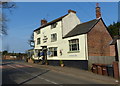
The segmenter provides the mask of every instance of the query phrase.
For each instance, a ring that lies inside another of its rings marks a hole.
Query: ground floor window
[[[48,56],[52,57],[57,56],[57,47],[50,47],[49,49],[50,55]]]
[[[71,39],[73,40],[69,40],[69,51],[78,51],[79,49],[79,39]]]
[[[42,51],[38,50],[35,50],[35,55],[34,53],[35,57],[40,57],[40,52]]]

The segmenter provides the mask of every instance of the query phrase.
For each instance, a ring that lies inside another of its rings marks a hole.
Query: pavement
[[[82,70],[77,68],[69,67],[63,66],[65,67],[55,66],[47,65],[43,65],[37,64],[27,63],[35,66],[37,65],[38,66],[39,65],[40,68],[50,69],[50,70],[62,73],[72,76],[78,76],[85,79],[87,78],[93,80],[104,81],[106,85],[107,84],[120,84],[120,82],[116,79],[112,77],[108,76],[99,75],[91,72],[91,71]]]

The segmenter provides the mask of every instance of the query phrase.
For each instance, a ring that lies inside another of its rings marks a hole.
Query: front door
[[[42,52],[44,53],[43,58],[44,58],[43,61],[45,63],[47,59],[47,46],[42,46]]]

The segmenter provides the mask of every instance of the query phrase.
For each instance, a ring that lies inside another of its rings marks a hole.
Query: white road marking
[[[18,64],[17,64],[14,66],[19,67],[26,67]]]
[[[53,81],[43,78],[39,76],[37,77],[41,79],[42,79],[53,84],[55,84],[61,86],[63,86]],[[16,67],[9,65],[8,66],[20,71],[25,72],[25,73],[30,75],[32,76],[36,76],[34,75],[33,75],[32,74],[21,69],[17,69]]]
[[[25,65],[15,64],[16,67],[22,67],[20,68],[25,67],[33,67],[29,65]]]

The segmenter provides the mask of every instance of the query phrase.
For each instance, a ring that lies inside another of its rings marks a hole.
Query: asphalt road
[[[0,66],[1,70],[2,68],[2,84],[4,85],[15,84],[22,85],[26,84],[31,85],[29,84],[38,85],[48,85],[46,84],[51,85],[56,85],[58,86],[74,84],[78,85],[81,84],[102,84],[100,83],[102,82],[98,82],[94,80],[82,78],[80,76],[74,77],[76,76],[72,76],[68,74],[62,73],[55,71],[53,71],[49,69],[41,68],[36,66],[36,67],[26,63],[22,61],[3,61],[1,65]],[[104,83],[104,82],[102,83],[103,85]]]

